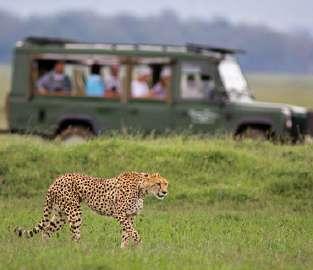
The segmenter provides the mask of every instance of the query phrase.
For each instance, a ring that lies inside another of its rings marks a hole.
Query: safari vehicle
[[[304,108],[281,104],[257,102],[254,98],[236,60],[236,54],[242,52],[237,50],[211,47],[193,44],[184,46],[137,44],[82,43],[69,40],[31,37],[17,43],[13,63],[12,87],[8,100],[10,131],[15,132],[32,133],[61,138],[65,140],[75,137],[87,138],[111,130],[138,130],[146,132],[183,131],[212,134],[231,134],[235,136],[290,137],[294,140],[313,134],[313,114]],[[53,64],[60,60],[64,61],[65,71],[71,82],[71,90],[65,95],[60,92],[39,93],[37,83],[42,76],[53,69]],[[113,66],[118,67],[116,78],[119,86],[114,95],[108,96],[104,95],[91,96],[86,93],[86,80],[90,73],[90,66],[96,63],[100,68],[100,74],[105,84]],[[171,81],[164,86],[164,94],[160,96],[147,95],[138,97],[132,94],[132,85],[142,67],[152,70],[150,78],[145,82],[151,89],[160,82],[163,70],[167,69]]]

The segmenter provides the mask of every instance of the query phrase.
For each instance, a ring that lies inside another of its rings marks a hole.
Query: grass
[[[46,142],[35,138],[15,136],[0,136],[0,269],[313,269],[313,221],[312,217],[313,195],[313,145],[286,146],[276,145],[266,142],[237,142],[230,140],[175,137],[152,139],[153,138],[130,137],[101,138],[88,143],[74,146],[64,146],[56,142]],[[71,243],[67,227],[58,236],[45,243],[38,237],[31,239],[17,239],[12,232],[16,225],[30,227],[40,219],[44,194],[54,177],[65,172],[74,171],[99,176],[113,176],[125,170],[158,171],[169,179],[170,184],[169,197],[163,201],[150,198],[146,201],[143,213],[137,218],[136,225],[143,238],[143,246],[137,249],[119,250],[120,237],[118,225],[113,219],[99,216],[84,207],[83,212],[84,217],[81,243],[75,244]]]

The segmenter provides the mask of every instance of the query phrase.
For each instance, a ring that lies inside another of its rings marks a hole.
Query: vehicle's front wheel
[[[68,127],[64,129],[58,134],[57,139],[58,139],[66,143],[71,144],[80,143],[85,141],[93,137],[95,135],[94,134],[89,128],[80,126],[68,126]]]
[[[247,127],[247,128],[238,134],[237,133],[236,138],[240,139],[244,139],[261,140],[268,140],[270,137],[269,131],[268,130],[254,127]]]

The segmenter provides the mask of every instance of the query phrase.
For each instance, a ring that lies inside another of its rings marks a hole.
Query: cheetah
[[[130,239],[136,245],[141,242],[140,236],[134,227],[134,218],[140,211],[143,207],[144,198],[149,194],[154,196],[159,199],[164,199],[168,193],[168,181],[158,173],[152,173],[125,172],[116,177],[108,179],[100,178],[73,173],[64,175],[57,178],[49,188],[45,200],[42,220],[31,230],[26,230],[19,228],[15,228],[15,233],[20,237],[24,236],[30,238],[41,231],[44,239],[50,238],[53,234],[60,230],[63,225],[67,222],[69,223],[72,240],[76,241],[80,240],[80,229],[82,222],[82,216],[80,206],[82,202],[86,203],[92,210],[101,215],[110,216],[116,219],[121,227],[122,235],[121,248],[128,247]]]

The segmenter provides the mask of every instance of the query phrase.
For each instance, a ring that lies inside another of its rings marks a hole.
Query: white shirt
[[[111,90],[115,89],[118,93],[121,89],[121,85],[120,81],[117,77],[111,76],[106,80],[106,88],[110,90]]]
[[[131,91],[132,95],[133,98],[137,98],[146,97],[149,95],[149,87],[147,83],[146,82],[142,82],[137,80],[134,80],[132,83]]]

